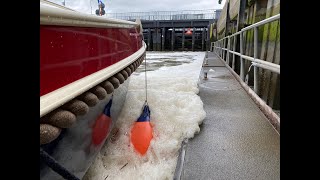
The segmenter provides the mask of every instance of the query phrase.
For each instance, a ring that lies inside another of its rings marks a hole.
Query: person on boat
[[[105,6],[103,2],[102,4],[102,0],[98,0],[98,8],[100,8],[96,10],[96,14],[100,16],[104,15],[105,13],[105,9],[104,11]]]

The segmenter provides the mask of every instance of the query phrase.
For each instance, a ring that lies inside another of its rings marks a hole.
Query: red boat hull
[[[138,68],[145,56],[146,46],[142,39],[142,29],[140,20],[133,22],[114,19],[81,13],[57,4],[52,3],[46,0],[40,0],[40,7],[40,150],[47,153],[49,157],[53,159],[58,163],[55,167],[60,166],[67,170],[63,172],[57,169],[51,168],[52,162],[40,155],[40,179],[46,180],[55,179],[61,179],[66,176],[65,172],[81,179],[104,144],[124,104],[131,74]],[[103,112],[112,98],[112,105],[106,117],[99,117]]]
[[[44,95],[68,84],[114,64],[131,55],[142,47],[142,37],[138,33],[136,28],[101,28],[81,27],[55,26],[41,25],[40,30],[40,96]]]

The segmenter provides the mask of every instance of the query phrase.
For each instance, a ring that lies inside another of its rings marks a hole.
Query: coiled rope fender
[[[146,54],[146,52],[134,62],[129,65],[125,68],[121,70],[113,76],[80,95],[74,99],[71,100],[65,104],[49,113],[40,119],[40,145],[47,144],[51,142],[57,138],[60,134],[62,128],[69,128],[76,122],[77,116],[82,116],[88,113],[90,107],[94,107],[101,100],[106,99],[107,95],[113,93],[115,89],[117,89],[141,64]]]

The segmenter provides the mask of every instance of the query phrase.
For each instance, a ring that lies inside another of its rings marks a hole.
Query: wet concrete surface
[[[200,75],[199,90],[199,95],[203,101],[205,110],[207,115],[201,126],[201,132],[187,143],[181,176],[182,180],[231,180],[235,179],[248,180],[269,180],[280,179],[280,136],[273,128],[267,119],[249,96],[219,59],[214,53],[209,53],[208,67],[204,67]],[[208,71],[208,79],[203,81],[203,71]]]

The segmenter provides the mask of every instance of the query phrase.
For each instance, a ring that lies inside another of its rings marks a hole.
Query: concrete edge
[[[186,152],[187,142],[188,144],[188,139],[186,139],[182,141],[182,146],[181,144],[180,152],[179,154],[177,163],[174,175],[173,180],[180,180],[182,175],[182,173],[184,162]]]
[[[227,64],[226,63],[223,59],[214,52],[214,54],[218,56],[220,61],[221,61],[227,66],[225,66],[235,78],[239,83],[241,86],[245,91],[258,107],[268,120],[269,123],[278,134],[280,135],[280,117],[274,112],[273,112],[272,108],[267,105],[245,82],[244,83],[238,74]]]

